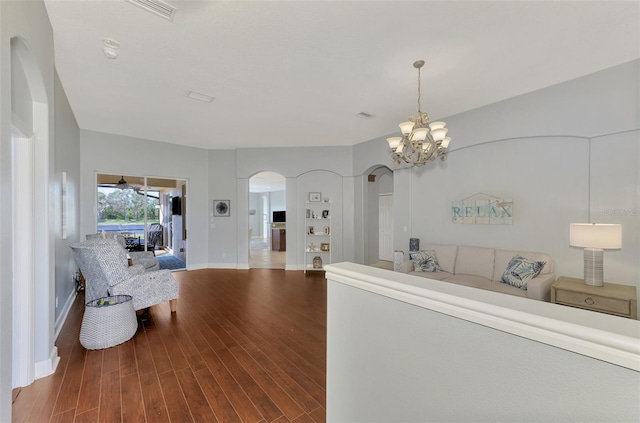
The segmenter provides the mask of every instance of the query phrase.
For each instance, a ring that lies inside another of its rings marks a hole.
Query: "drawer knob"
[[[595,302],[591,297],[587,297],[584,301],[585,303],[589,305],[593,305]]]

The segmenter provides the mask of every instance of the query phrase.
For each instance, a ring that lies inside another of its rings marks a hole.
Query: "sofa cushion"
[[[413,252],[409,252],[410,259],[414,264],[414,271],[431,272],[438,272],[441,270],[437,260],[435,252],[432,250],[419,250],[421,251]]]
[[[495,252],[495,260],[494,271],[492,279],[495,281],[500,281],[508,264],[514,256],[518,255],[532,261],[543,261],[546,263],[540,273],[541,275],[552,274],[554,273],[554,262],[549,255],[544,253],[507,250],[503,250],[497,249]]]
[[[458,246],[457,257],[455,265],[455,273],[456,275],[460,274],[478,276],[488,279],[491,279],[493,275],[494,265],[494,258],[495,250],[491,248],[468,246]]]
[[[442,271],[450,273],[455,273],[455,265],[458,247],[457,245],[452,245],[426,244],[422,247],[427,250],[432,250],[435,252],[436,258],[440,267]]]
[[[523,290],[527,290],[527,282],[537,276],[545,265],[545,262],[541,261],[534,261],[528,260],[520,256],[515,256],[510,262],[500,280],[503,283],[517,287]]]

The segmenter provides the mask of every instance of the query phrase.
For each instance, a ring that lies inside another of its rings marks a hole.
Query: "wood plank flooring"
[[[91,351],[84,349],[78,340],[83,311],[83,294],[78,296],[56,343],[61,360],[55,374],[13,391],[13,422],[284,422],[325,422],[326,350],[326,281],[323,274],[261,269],[243,270],[206,270],[173,272],[181,288],[176,313],[171,315],[168,303],[151,307],[148,319],[139,321],[138,331],[132,339],[116,347]]]

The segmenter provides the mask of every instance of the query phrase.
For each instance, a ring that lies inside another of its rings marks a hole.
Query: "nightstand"
[[[637,319],[637,312],[636,287],[632,286],[609,283],[605,283],[600,287],[589,286],[584,284],[584,280],[575,278],[561,277],[551,286],[551,302],[594,311],[615,315],[628,318]]]

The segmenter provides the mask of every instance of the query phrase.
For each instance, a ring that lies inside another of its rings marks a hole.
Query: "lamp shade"
[[[411,132],[412,131],[415,124],[415,123],[410,121],[406,121],[399,124],[399,125],[401,132],[404,136],[408,136]]]
[[[622,247],[622,232],[620,224],[606,224],[584,223],[572,223],[570,226],[570,246],[589,248],[608,249],[618,249]]]
[[[393,150],[394,150],[399,146],[402,139],[401,137],[389,137],[391,138],[387,138],[387,140],[389,147]]]

